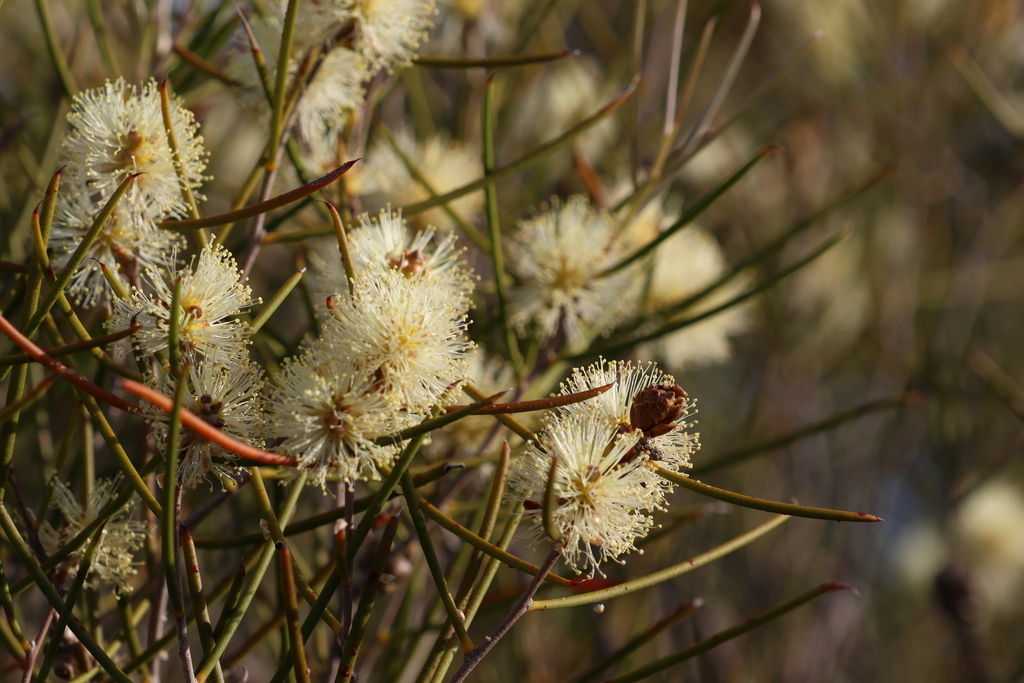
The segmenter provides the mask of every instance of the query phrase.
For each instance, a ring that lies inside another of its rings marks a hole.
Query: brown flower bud
[[[634,399],[630,412],[630,421],[633,428],[642,430],[646,436],[656,436],[666,433],[675,427],[674,421],[682,414],[686,404],[687,393],[677,385],[653,384],[638,392]]]

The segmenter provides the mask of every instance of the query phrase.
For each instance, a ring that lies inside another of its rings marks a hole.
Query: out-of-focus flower
[[[260,300],[251,298],[251,288],[239,282],[240,273],[231,254],[220,245],[209,244],[190,265],[164,274],[152,269],[146,272],[152,288],[152,295],[135,289],[132,299],[118,299],[115,303],[114,315],[105,325],[112,331],[124,330],[135,319],[142,327],[132,338],[134,344],[142,351],[150,354],[167,348],[171,304],[175,280],[181,279],[179,330],[182,349],[199,357],[221,352],[226,358],[242,356],[247,339],[247,326],[241,320],[231,318]]]
[[[95,578],[112,584],[118,592],[128,591],[130,577],[136,573],[133,563],[133,554],[144,544],[147,533],[145,524],[141,521],[131,519],[130,502],[108,517],[102,532],[102,536],[90,567],[89,579]],[[115,497],[120,480],[119,476],[112,479],[96,482],[84,509],[68,487],[58,480],[54,479],[54,495],[52,506],[62,513],[64,520],[56,530],[46,521],[40,526],[39,537],[45,551],[51,555],[64,546],[87,526],[96,520],[103,508]],[[88,544],[84,544],[70,554],[66,562],[74,567],[84,557]]]
[[[145,173],[136,179],[133,189],[122,200],[149,219],[156,220],[174,215],[185,215],[186,211],[163,120],[158,84],[151,79],[141,90],[121,78],[102,87],[81,92],[74,99],[68,119],[71,130],[64,142],[62,156],[68,167],[62,182],[62,194],[87,198],[98,210],[110,197],[119,184],[133,173]],[[192,190],[197,190],[204,179],[202,173],[206,165],[206,155],[194,116],[183,105],[177,96],[170,101],[170,116],[185,177]]]
[[[362,54],[374,68],[391,69],[408,64],[433,24],[432,17],[436,10],[434,0],[341,0],[336,4],[339,9],[337,16],[342,21],[355,20],[353,48]]]
[[[268,393],[265,431],[267,439],[278,451],[298,456],[298,467],[310,469],[310,482],[322,487],[329,473],[335,473],[345,482],[379,478],[375,465],[388,465],[400,448],[395,445],[376,445],[373,439],[391,434],[421,421],[423,417],[396,408],[380,390],[374,369],[344,347],[335,346],[321,337],[297,357],[286,360]]]
[[[183,244],[183,240],[173,232],[158,229],[152,220],[125,204],[119,204],[86,254],[86,259],[72,277],[66,290],[79,305],[90,307],[105,299],[109,286],[101,271],[101,263],[128,289],[143,270],[167,267],[175,248]],[[58,266],[66,262],[77,248],[101,208],[82,196],[60,194],[50,242]]]
[[[483,176],[483,169],[479,154],[466,145],[449,139],[446,135],[437,135],[418,142],[405,130],[396,135],[397,146],[427,181],[437,194],[444,194]],[[387,141],[378,137],[368,150],[366,166],[353,178],[353,190],[379,206],[386,204],[405,206],[431,198],[431,194],[409,172],[404,162]],[[484,194],[481,190],[451,201],[447,205],[458,215],[472,224],[482,215]],[[442,207],[436,207],[409,218],[410,223],[419,230],[434,226],[441,231],[451,231],[457,226]]]
[[[654,362],[642,364],[625,361],[607,361],[603,359],[585,368],[575,368],[570,378],[561,384],[561,395],[575,393],[610,384],[611,388],[593,399],[560,408],[561,413],[567,415],[592,415],[609,423],[621,432],[636,434],[637,440],[634,455],[643,454],[667,468],[680,473],[691,466],[690,458],[699,448],[699,434],[688,431],[697,423],[688,420],[696,413],[695,404],[677,384],[673,377],[661,371]]]
[[[616,90],[606,76],[606,70],[594,61],[581,57],[556,61],[547,65],[516,106],[511,133],[508,140],[514,140],[517,148],[528,149],[556,137],[595,113],[616,95]],[[617,131],[614,119],[609,117],[575,139],[574,146],[592,163],[597,163],[615,140]],[[566,168],[567,158],[563,163],[554,158],[549,164],[553,171]]]
[[[475,279],[461,258],[462,250],[456,246],[456,237],[450,233],[438,239],[432,227],[414,234],[409,231],[400,211],[392,212],[389,206],[374,217],[364,214],[359,217],[359,226],[348,233],[349,247],[356,273],[369,269],[396,270],[411,278],[423,278],[433,280],[447,289],[462,302],[461,310],[468,310]],[[318,242],[308,253],[318,305],[326,301],[327,297],[348,291],[348,285],[337,243],[332,237]]]
[[[713,236],[696,226],[688,226],[667,239],[656,249],[649,285],[645,290],[643,310],[645,314],[650,315],[681,302],[717,281],[729,270],[718,243]],[[750,324],[750,305],[741,304],[641,346],[638,353],[662,358],[671,369],[680,371],[689,366],[720,362],[730,357],[732,351],[730,338],[746,331]],[[741,294],[747,287],[746,279],[739,276],[673,318],[678,319],[689,318],[716,307]]]
[[[419,413],[433,405],[449,386],[464,379],[468,372],[466,356],[473,347],[464,334],[467,321],[462,309],[462,302],[440,282],[420,277],[410,278],[394,269],[368,269],[359,275],[351,296],[340,295],[332,299],[331,314],[322,331],[322,338],[339,351],[363,359],[374,376],[378,391],[407,411]]]
[[[244,443],[261,447],[262,408],[260,394],[264,382],[262,369],[242,352],[241,356],[227,357],[219,353],[197,360],[189,366],[185,379],[188,383],[184,396],[183,408],[191,411],[213,427]],[[237,459],[236,455],[209,441],[183,426],[181,436],[178,474],[184,488],[195,488],[211,473],[218,477],[237,478],[238,470],[233,465],[223,462]],[[158,445],[164,450],[166,443],[169,418],[167,413],[143,401],[141,410],[153,426]],[[176,389],[176,382],[163,372],[155,389],[172,398]]]
[[[364,101],[363,83],[370,75],[368,61],[357,52],[344,46],[333,46],[320,60],[298,104],[297,117],[302,138],[309,143],[320,143],[344,121],[344,117]],[[325,40],[338,23],[333,2],[323,3],[300,3],[296,20],[296,26],[288,68],[288,81],[290,90],[308,49]],[[234,37],[226,69],[227,73],[241,82],[245,100],[258,107],[266,114],[270,113],[267,99],[252,55],[248,37],[241,28]],[[267,65],[269,79],[274,82],[287,3],[274,0],[262,8],[262,12],[251,18],[250,25]]]
[[[550,209],[531,219],[520,221],[508,244],[508,267],[519,282],[511,296],[512,319],[522,335],[533,322],[544,340],[554,336],[561,326],[570,349],[580,349],[601,330],[607,330],[625,315],[640,290],[641,280],[632,267],[600,279],[599,274],[627,255],[614,220],[607,212],[595,210],[583,195],[574,195],[564,205],[555,197]]]
[[[1020,487],[1005,479],[996,479],[980,487],[963,500],[954,518],[954,528],[962,553],[962,559],[976,580],[987,611],[998,612],[1017,605],[1024,590],[1024,535],[1021,531],[1024,520],[1024,495]]]
[[[526,451],[510,468],[509,483],[513,488],[511,499],[526,499],[527,516],[537,522],[527,534],[538,541],[546,535],[542,524],[544,495],[554,459],[554,506],[550,518],[564,545],[563,558],[577,572],[600,572],[600,564],[608,559],[619,561],[620,555],[636,550],[634,542],[645,535],[654,522],[648,512],[662,508],[664,491],[655,474],[646,467],[647,457],[626,458],[639,440],[641,432],[622,432],[611,422],[592,414],[582,413],[549,419],[537,442],[530,442]]]

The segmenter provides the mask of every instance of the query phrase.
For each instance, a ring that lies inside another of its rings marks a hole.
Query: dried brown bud
[[[390,259],[389,263],[391,267],[401,272],[408,277],[420,274],[427,263],[427,257],[419,250],[404,250],[400,256]]]
[[[679,385],[653,384],[638,392],[634,399],[630,412],[630,421],[633,428],[642,430],[646,436],[658,436],[666,433],[675,427],[674,421],[680,416],[685,408],[687,394]]]

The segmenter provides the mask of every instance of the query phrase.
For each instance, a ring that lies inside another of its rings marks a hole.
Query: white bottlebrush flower
[[[607,361],[603,359],[585,368],[575,368],[570,378],[561,384],[561,395],[580,392],[610,384],[611,388],[595,398],[558,409],[564,415],[592,415],[608,422],[621,432],[635,433],[639,440],[635,449],[669,469],[678,472],[691,466],[690,458],[699,448],[699,434],[688,431],[697,423],[687,420],[696,414],[695,400],[688,397],[672,376],[662,372],[653,361],[645,364],[626,361]]]
[[[414,140],[409,133],[403,130],[396,137],[397,145],[438,195],[444,194],[483,176],[483,168],[479,152],[442,134],[420,141]],[[370,202],[382,207],[386,204],[406,206],[431,198],[431,194],[409,172],[406,165],[387,141],[378,136],[366,154],[366,165],[352,178],[351,189]],[[471,224],[482,216],[484,204],[484,192],[476,191],[454,200],[448,204],[455,213]],[[432,226],[443,232],[455,230],[457,226],[443,208],[436,207],[407,219],[419,230]]]
[[[145,269],[168,267],[175,248],[183,243],[181,237],[170,231],[158,229],[154,222],[124,202],[117,206],[88,252],[85,259],[70,281],[67,291],[78,304],[88,307],[95,305],[106,298],[109,287],[101,271],[101,263],[129,290],[132,282]],[[60,194],[50,241],[57,267],[62,266],[76,249],[101,209],[83,196]]]
[[[298,103],[297,119],[302,138],[308,142],[320,142],[327,136],[329,131],[341,125],[346,115],[362,104],[364,97],[363,83],[370,76],[367,60],[356,51],[337,45],[324,55]],[[324,40],[337,25],[333,3],[300,3],[296,20],[295,34],[288,66],[288,89],[292,88],[305,54],[310,48]],[[251,51],[250,39],[241,27],[233,38],[226,69],[227,73],[241,83],[243,96],[248,104],[257,106],[265,115],[269,115],[269,105]],[[271,82],[275,82],[284,17],[288,2],[273,1],[262,8],[262,13],[250,16],[250,26],[265,60]]]
[[[247,342],[247,325],[234,317],[260,300],[251,298],[251,288],[239,282],[240,273],[232,256],[224,247],[210,243],[189,266],[163,273],[153,270],[146,271],[152,290],[150,295],[136,289],[132,299],[118,299],[115,303],[114,315],[105,325],[112,331],[124,330],[135,319],[141,328],[131,339],[141,351],[151,354],[166,349],[168,342],[169,313],[176,279],[181,278],[179,322],[179,337],[183,349],[202,358],[217,351],[228,356],[241,354]]]
[[[646,314],[652,314],[684,300],[717,281],[728,272],[728,265],[715,238],[699,227],[689,225],[665,241],[656,249],[649,285],[646,290],[643,309]],[[732,352],[730,338],[742,334],[750,327],[750,305],[740,304],[699,322],[664,336],[640,347],[640,353],[662,358],[671,369],[679,371],[690,366],[724,361]],[[693,317],[727,302],[747,289],[746,278],[738,277],[674,318],[681,319]]]
[[[632,305],[642,282],[631,267],[610,276],[598,278],[599,274],[622,259],[627,252],[614,220],[607,212],[595,210],[583,195],[574,195],[564,205],[555,198],[550,209],[531,219],[520,221],[508,244],[508,267],[519,283],[511,293],[512,319],[522,335],[533,321],[543,339],[551,338],[561,327],[570,348],[578,349],[586,345],[593,334],[618,322]]]
[[[348,233],[349,248],[353,261],[354,270],[358,273],[369,268],[398,270],[408,277],[428,278],[439,283],[463,302],[463,310],[468,310],[470,297],[474,287],[474,279],[461,257],[463,250],[458,248],[453,233],[438,238],[432,228],[414,233],[410,232],[400,210],[394,213],[389,206],[374,217],[364,214],[359,217],[359,226]],[[348,292],[348,285],[336,239],[329,238],[319,241],[308,253],[318,304],[323,304],[329,296]]]
[[[647,456],[629,457],[640,433],[622,432],[609,422],[591,414],[578,414],[549,419],[537,442],[530,442],[526,452],[512,463],[509,475],[512,499],[529,497],[526,514],[536,522],[528,535],[537,540],[544,537],[542,506],[553,456],[555,460],[552,522],[564,545],[563,558],[573,570],[591,574],[600,570],[601,563],[635,550],[634,542],[645,535],[654,522],[648,512],[662,508],[664,492],[653,472],[646,467]]]
[[[136,573],[133,563],[133,554],[144,544],[147,533],[145,522],[131,519],[130,501],[108,518],[90,568],[89,577],[113,584],[117,591],[122,592],[129,590],[128,580]],[[46,521],[40,526],[39,533],[40,540],[47,554],[52,554],[61,548],[97,518],[102,509],[116,496],[120,479],[119,475],[113,479],[96,482],[84,509],[68,487],[58,480],[54,479],[54,495],[52,506],[62,513],[64,520],[56,530]],[[85,543],[69,555],[68,562],[75,566],[84,556],[89,543]]]
[[[62,193],[87,197],[99,208],[104,204],[120,183],[133,173],[145,173],[136,179],[133,189],[122,199],[149,218],[155,220],[175,215],[185,215],[186,211],[163,120],[158,84],[151,80],[140,90],[122,78],[98,88],[81,92],[75,98],[67,118],[71,129],[63,145],[62,156],[68,168],[63,181]],[[174,97],[170,103],[170,115],[184,172],[191,189],[197,190],[204,178],[202,173],[206,165],[206,152],[193,114],[183,106],[180,98]]]
[[[184,396],[183,407],[195,414],[213,427],[244,443],[261,448],[262,410],[260,395],[263,384],[262,368],[245,355],[228,357],[218,352],[204,359],[194,359],[185,378],[188,383]],[[211,473],[219,477],[237,478],[238,469],[225,461],[237,460],[236,455],[209,441],[182,425],[178,471],[183,488],[195,488]],[[153,426],[157,443],[162,452],[166,448],[169,414],[144,401],[141,405],[142,412]],[[155,388],[165,396],[174,397],[176,382],[164,372]]]
[[[516,150],[529,149],[560,135],[596,112],[616,96],[617,89],[607,76],[607,70],[595,61],[583,56],[547,64],[529,86],[525,94],[515,106],[509,140]],[[617,132],[617,125],[613,116],[606,118],[574,140],[574,147],[593,163],[597,163],[614,142]],[[548,166],[554,172],[569,167],[570,161],[566,155],[551,157]]]
[[[458,299],[439,282],[422,278],[409,278],[399,271],[368,269],[359,275],[353,293],[332,298],[331,315],[322,331],[322,337],[338,349],[363,358],[375,375],[380,391],[397,405],[410,412],[422,412],[434,404],[450,385],[465,379],[468,371],[466,357],[473,344],[464,336],[467,322]]]
[[[340,21],[355,20],[353,47],[368,59],[374,68],[390,69],[408,64],[433,24],[432,18],[435,11],[435,0],[341,0],[337,2],[337,16]]]
[[[379,389],[379,383],[373,368],[364,364],[344,346],[337,346],[322,338],[305,349],[299,356],[286,360],[268,393],[265,427],[266,439],[277,451],[297,456],[299,467],[311,469],[310,483],[323,486],[329,471],[347,482],[379,478],[375,465],[388,465],[400,449],[398,445],[376,445],[374,440],[418,423],[423,416],[398,410]]]

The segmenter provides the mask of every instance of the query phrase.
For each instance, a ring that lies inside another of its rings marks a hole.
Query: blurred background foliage
[[[765,0],[757,34],[721,111],[732,112],[820,29],[823,33],[796,66],[682,168],[666,199],[680,205],[700,196],[766,144],[780,148],[712,207],[698,223],[717,237],[732,264],[890,165],[884,181],[822,221],[800,242],[759,267],[771,273],[846,224],[855,228],[847,241],[752,303],[752,323],[726,362],[668,369],[698,402],[702,450],[694,457],[696,471],[717,458],[875,401],[899,398],[898,404],[700,476],[706,482],[760,497],[879,514],[885,524],[855,525],[797,519],[739,552],[658,588],[609,602],[600,616],[587,607],[529,615],[479,668],[478,680],[562,681],[694,597],[707,601],[694,616],[658,636],[631,657],[626,669],[665,655],[823,581],[844,580],[861,594],[830,596],[685,665],[687,681],[1024,681],[1024,430],[1024,241],[1020,227],[1024,203],[1024,6],[1011,0],[902,0],[888,2]],[[580,50],[580,57],[503,72],[498,85],[500,165],[592,113],[628,85],[634,72],[634,3],[617,0],[534,0],[519,8],[487,0],[451,0],[421,53],[444,55],[506,54],[531,21],[544,16],[529,51]],[[32,1],[6,0],[0,8],[0,230],[10,259],[24,258],[28,214],[52,173],[67,103],[53,74]],[[263,148],[266,122],[227,89],[178,61],[150,28],[149,15],[182,7],[139,1],[101,3],[116,62],[133,81],[164,72],[197,115],[211,156],[204,214],[224,211]],[[627,106],[574,145],[613,195],[650,164],[658,153],[677,1],[647,1],[638,91]],[[379,78],[377,115],[388,128],[422,140],[438,134],[477,150],[484,71],[410,68]],[[764,514],[707,502],[679,489],[670,515],[686,527],[675,534],[651,538],[626,567],[610,566],[609,577],[635,576],[684,560],[753,527]],[[685,121],[684,132],[713,96],[748,20],[746,2],[689,1],[682,60],[685,75],[708,20],[718,19]],[[501,222],[509,226],[554,195],[593,191],[567,149],[499,186]],[[86,2],[49,3],[54,24],[80,87],[96,87],[110,75],[91,28]],[[386,609],[406,611],[369,648],[374,680],[399,680],[404,663],[390,654],[430,603],[413,600]],[[250,281],[267,298],[292,270],[295,247],[269,247]],[[196,536],[236,532],[249,509],[232,500],[233,515],[212,518]],[[41,454],[67,418],[35,412]],[[270,322],[283,344],[292,344],[303,307]],[[226,2],[208,39],[223,44],[236,19]],[[503,616],[508,603],[497,601],[480,617],[483,634]],[[274,657],[259,650],[244,660],[255,680]],[[229,568],[241,553],[211,550],[209,566]],[[475,482],[454,477],[440,484],[439,499]],[[420,571],[395,585],[399,595],[430,580]],[[513,598],[520,583],[509,571],[495,582]],[[300,503],[299,517],[328,505],[313,495]],[[154,41],[151,63],[133,62],[144,40]],[[308,209],[292,218],[301,227],[322,220]],[[450,457],[448,440],[435,437],[434,457]],[[40,483],[43,473],[24,471],[23,486]],[[451,187],[478,176],[480,170],[462,174]],[[679,668],[659,680],[683,680]]]

